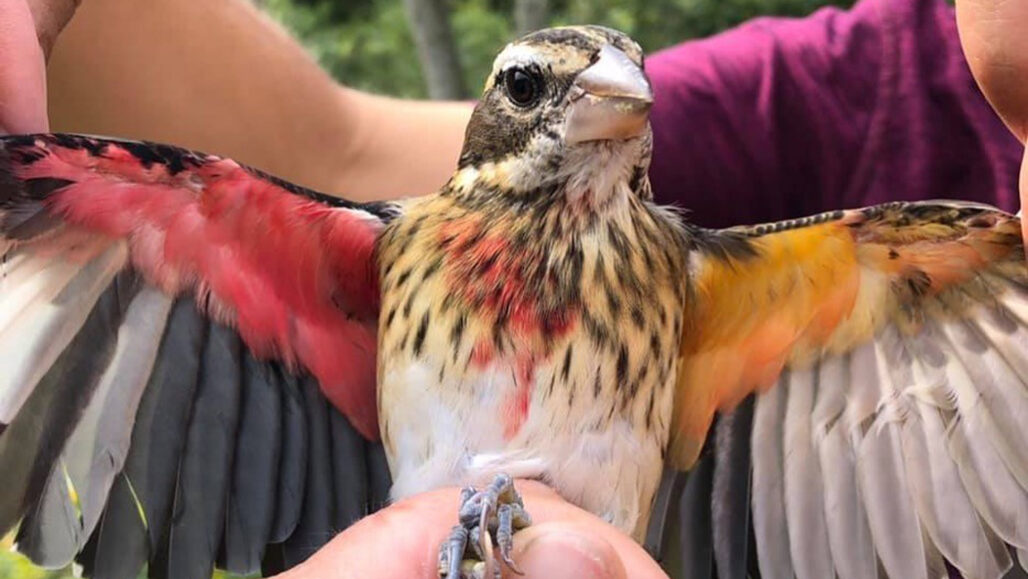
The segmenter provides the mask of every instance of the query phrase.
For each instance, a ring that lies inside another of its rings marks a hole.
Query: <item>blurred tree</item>
[[[608,25],[623,31],[635,38],[648,53],[692,38],[705,37],[753,18],[768,15],[795,16],[806,15],[825,5],[833,5],[847,7],[853,4],[853,0],[569,0],[562,22],[588,22]]]
[[[429,95],[432,99],[457,99],[466,98],[459,57],[452,33],[450,19],[445,0],[404,0],[409,24],[412,29],[422,70],[424,73]]]
[[[517,34],[520,36],[541,28],[545,27],[549,18],[547,0],[515,0],[514,5],[514,17]]]
[[[767,15],[802,16],[826,5],[849,6],[854,0],[430,0],[447,6],[452,35],[464,87],[472,87],[472,94],[482,85],[497,51],[518,35],[518,31],[559,24],[592,23],[610,26],[629,33],[649,52],[693,38],[706,36],[758,16]],[[333,75],[347,85],[375,92],[406,97],[424,97],[430,94],[417,59],[414,38],[404,14],[403,2],[411,0],[260,0],[268,12],[289,27]]]

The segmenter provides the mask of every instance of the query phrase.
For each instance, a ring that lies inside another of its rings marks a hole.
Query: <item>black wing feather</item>
[[[142,500],[148,524],[151,558],[155,555],[165,538],[188,429],[200,374],[201,358],[207,338],[207,325],[188,298],[182,298],[174,305],[159,356],[142,404],[147,403],[147,394],[153,397],[153,406],[148,409],[153,415],[149,432],[140,432],[138,426],[133,433],[134,438],[138,433],[143,438],[138,443],[134,439],[128,459],[129,465],[127,472],[137,491],[142,490]],[[140,470],[133,469],[133,458],[137,458]]]
[[[650,512],[650,520],[644,544],[647,551],[659,562],[663,561],[670,539],[670,524],[675,514],[671,511],[677,511],[678,501],[688,475],[667,466],[663,471],[661,481]]]
[[[711,499],[713,543],[717,574],[720,579],[747,579],[747,557],[749,548],[751,459],[751,437],[754,401],[751,395],[735,410],[720,417],[715,427],[713,455],[715,459]]]
[[[151,574],[161,577],[184,578],[209,576],[213,570],[218,550],[221,544],[239,413],[241,370],[241,341],[233,330],[220,324],[211,324],[201,363],[200,379],[175,493],[174,510],[166,548],[168,567],[151,569]]]
[[[248,354],[244,354],[242,401],[242,413],[240,419],[228,507],[222,557],[218,565],[233,573],[245,575],[259,570],[264,548],[273,525],[282,437],[281,398],[272,365],[258,361]]]
[[[340,412],[333,408],[328,408],[332,450],[332,466],[334,482],[334,489],[332,493],[335,503],[335,514],[333,525],[335,529],[345,529],[365,515],[368,507],[368,480],[364,458],[366,452],[365,441]]]
[[[683,488],[679,503],[678,518],[680,547],[678,553],[672,553],[680,558],[681,577],[698,578],[712,577],[714,571],[710,497],[713,484],[714,456],[708,449],[688,476]]]
[[[392,481],[382,441],[367,443],[366,461],[369,478],[368,512],[375,512],[388,504]]]
[[[149,551],[146,529],[127,476],[123,473],[115,478],[102,520],[79,561],[83,564],[83,576],[107,579],[136,579],[148,559]]]
[[[96,577],[95,566],[97,550],[99,538],[99,532],[94,532],[89,538],[75,558],[75,563],[81,566],[81,577]],[[103,524],[103,516],[102,514],[98,526]],[[117,481],[115,481],[113,486],[117,486]]]
[[[305,404],[308,432],[308,454],[306,482],[300,519],[293,533],[283,546],[283,559],[286,566],[291,567],[305,560],[334,535],[334,515],[333,480],[330,432],[327,403],[320,394],[316,381],[306,375],[301,381]]]
[[[301,515],[307,475],[307,464],[309,459],[307,421],[303,395],[300,384],[292,374],[283,374],[280,391],[282,404],[282,452],[279,466],[275,518],[269,538],[270,543],[284,543],[295,530]]]

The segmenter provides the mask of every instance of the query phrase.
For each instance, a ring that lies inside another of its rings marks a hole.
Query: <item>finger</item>
[[[1020,213],[1022,220],[1022,234],[1024,241],[1024,246],[1028,252],[1028,221],[1024,216],[1024,209],[1028,203],[1028,146],[1026,146],[1025,151],[1020,170],[1019,186],[1021,207]]]
[[[958,0],[956,4],[958,28],[962,46],[971,69],[984,94],[1007,125],[1023,143],[1028,139],[1028,34],[1024,31],[1028,20],[1028,0]]]
[[[628,576],[634,579],[666,578],[667,576],[642,546],[620,530],[590,513],[562,499],[552,488],[536,481],[519,481],[516,486],[525,499],[527,508],[536,523],[548,521],[579,523],[587,525],[591,533],[605,540],[611,545],[628,572]]]
[[[533,579],[562,578],[626,579],[628,575],[624,565],[613,546],[607,541],[596,535],[592,527],[582,523],[558,522],[548,522],[530,527],[515,535],[514,559],[525,573],[519,576],[510,569],[503,568],[504,579]]]
[[[45,58],[49,58],[50,52],[58,36],[73,16],[81,0],[27,0],[35,25],[36,34]]]
[[[26,133],[47,131],[45,68],[42,51],[38,42],[31,12],[24,0],[4,0],[0,6],[0,133]]]
[[[455,522],[459,489],[447,488],[426,493],[399,502],[360,521],[338,536],[301,565],[281,575],[278,579],[330,579],[343,576],[369,575],[381,579],[433,578],[437,576],[438,547]],[[515,535],[515,557],[525,556],[524,565],[538,571],[563,553],[568,557],[564,569],[606,569],[612,579],[624,576],[642,579],[662,579],[667,577],[640,546],[615,528],[587,512],[564,501],[553,491],[541,483],[519,480],[516,484],[536,524]],[[556,577],[545,573],[542,577]]]

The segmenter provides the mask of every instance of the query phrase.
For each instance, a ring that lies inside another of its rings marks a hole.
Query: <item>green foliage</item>
[[[13,542],[13,534],[0,538],[0,579],[69,579],[73,577],[70,569],[57,571],[48,571],[34,566],[28,559],[12,550]]]
[[[846,0],[569,0],[566,12],[558,17],[558,23],[596,23],[613,27],[632,35],[648,53],[690,39],[710,35],[758,16],[769,15],[799,16],[808,14],[825,5],[849,6],[854,2]]]
[[[400,0],[379,3],[365,11],[358,11],[352,19],[340,21],[332,19],[332,2],[323,1],[303,6],[291,0],[266,0],[265,9],[301,39],[310,52],[330,74],[355,88],[399,96],[423,96],[423,82],[412,38],[405,20],[405,13]]]
[[[334,77],[349,86],[382,94],[406,97],[425,97],[425,90],[413,42],[401,0],[357,0],[265,0],[265,9],[299,37],[318,60]],[[849,6],[854,0],[551,0],[551,25],[589,23],[611,26],[632,35],[649,52],[693,38],[706,36],[761,15],[805,15],[827,4]],[[513,0],[450,0],[453,27],[467,86],[475,93],[484,81],[496,52],[513,37]]]
[[[46,570],[35,566],[26,557],[12,550],[14,533],[0,539],[0,579],[76,579],[72,566],[58,570]],[[216,571],[211,579],[244,579],[244,578],[220,571]],[[145,569],[140,574],[138,579],[146,579],[147,575]]]
[[[501,12],[490,6],[487,0],[460,0],[451,19],[464,73],[465,85],[476,97],[483,86],[497,52],[514,37],[514,27],[512,11]]]
[[[426,93],[413,40],[401,0],[379,2],[345,20],[332,20],[334,0],[307,0],[302,4],[294,0],[266,0],[265,9],[297,36],[325,69],[337,79],[352,87],[377,93],[403,97],[425,97]],[[456,0],[452,23],[459,47],[467,86],[474,87],[474,93],[481,86],[497,49],[511,38],[513,26],[506,14],[493,9],[486,0]]]

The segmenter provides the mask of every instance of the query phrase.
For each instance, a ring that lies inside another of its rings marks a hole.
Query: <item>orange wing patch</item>
[[[745,240],[755,252],[753,256],[727,257],[699,249],[692,256],[693,301],[689,306],[680,354],[670,462],[678,468],[690,468],[702,448],[715,412],[730,410],[752,392],[761,392],[773,386],[784,366],[802,366],[828,353],[842,353],[868,340],[889,320],[905,328],[917,327],[914,313],[926,298],[968,282],[980,272],[1009,257],[1021,245],[1018,220],[988,207],[938,204],[895,204],[844,213],[838,219],[770,234],[751,237]]]
[[[675,464],[682,467],[690,466],[702,448],[714,411],[732,408],[754,390],[764,390],[773,384],[794,347],[801,341],[823,342],[843,317],[851,311],[857,295],[859,276],[852,237],[845,227],[834,222],[751,240],[758,256],[736,260],[704,257],[695,276],[695,302],[681,347],[676,404],[677,429],[672,454]]]

